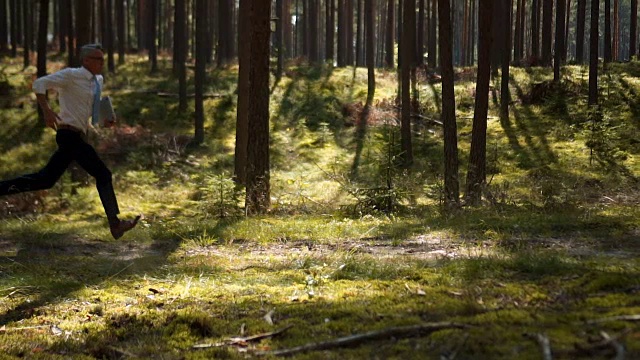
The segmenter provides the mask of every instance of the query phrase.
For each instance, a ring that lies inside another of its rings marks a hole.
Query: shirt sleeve
[[[47,90],[52,89],[59,89],[63,87],[67,82],[70,78],[71,73],[72,69],[68,68],[59,71],[55,73],[45,76],[39,78],[34,81],[32,87],[36,94],[45,94]]]

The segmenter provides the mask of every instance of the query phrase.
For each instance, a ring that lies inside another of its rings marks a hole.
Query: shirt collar
[[[83,75],[84,76],[89,80],[93,79],[95,75],[90,72],[89,70],[84,67],[81,66],[79,69],[79,70]]]

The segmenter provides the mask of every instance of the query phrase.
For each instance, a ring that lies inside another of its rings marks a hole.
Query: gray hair
[[[102,45],[98,43],[93,43],[95,44],[87,44],[82,46],[80,50],[79,57],[79,61],[83,61],[86,56],[97,50],[103,51]]]

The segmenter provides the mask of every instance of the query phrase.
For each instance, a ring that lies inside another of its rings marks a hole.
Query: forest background
[[[2,198],[0,246],[0,347],[7,356],[102,358],[145,357],[193,358],[295,355],[301,358],[540,358],[633,358],[640,353],[638,239],[638,122],[637,1],[535,0],[401,0],[216,1],[146,0],[128,1],[0,0],[1,179],[39,169],[56,146],[51,132],[43,127],[30,86],[34,78],[77,63],[77,45],[99,41],[105,48],[105,93],[113,98],[121,125],[114,129],[98,129],[91,140],[112,169],[124,214],[145,214],[142,226],[117,243],[109,239],[99,201],[87,175],[74,167],[50,190]]]

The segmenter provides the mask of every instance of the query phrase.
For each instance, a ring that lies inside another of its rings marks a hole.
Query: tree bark
[[[577,0],[576,28],[576,62],[581,65],[584,61],[584,40],[586,12],[586,0]]]
[[[248,123],[248,136],[246,202],[246,214],[251,215],[265,214],[270,207],[270,176],[269,153],[269,54],[270,20],[271,0],[262,1],[252,1],[250,16],[251,26],[250,51],[250,65],[249,80],[250,84],[249,93],[250,101]]]
[[[375,43],[374,39],[375,37],[374,31],[375,13],[375,5],[373,1],[365,1],[365,24],[366,46],[366,61],[368,72],[368,79],[367,106],[372,106],[374,97],[376,85],[375,80],[375,53],[374,55]]]
[[[469,166],[467,174],[466,193],[465,197],[468,204],[473,205],[479,205],[486,180],[486,136],[487,124],[488,102],[490,75],[491,44],[492,12],[493,1],[480,1],[479,6],[479,34],[478,69],[474,115],[472,129],[472,135]]]
[[[239,18],[239,63],[237,112],[236,127],[236,136],[234,166],[234,173],[236,182],[240,184],[247,185],[247,160],[248,126],[250,86],[249,77],[250,61],[251,49],[250,44],[252,23],[249,17],[251,9],[251,0],[240,0],[240,13],[245,14]]]
[[[440,57],[440,64],[442,75],[442,109],[441,120],[443,124],[444,136],[444,166],[445,207],[450,208],[459,207],[459,174],[457,135],[457,128],[455,112],[454,77],[451,34],[451,6],[449,0],[439,0],[438,8],[440,21],[439,23],[440,35],[439,39]]]
[[[597,105],[598,101],[598,52],[599,28],[598,30],[599,22],[599,0],[591,0],[591,17],[590,40],[589,84],[589,90],[588,105]]]
[[[630,61],[637,53],[637,28],[638,0],[631,0],[630,21],[629,57]]]
[[[566,55],[566,52],[564,44],[565,28],[565,12],[566,0],[556,0],[556,21],[555,42],[554,65],[554,81],[559,83],[561,75],[560,71],[563,60],[562,55],[564,51]]]
[[[387,0],[387,19],[385,42],[385,64],[387,68],[393,68],[395,65],[395,25],[395,0]]]
[[[186,29],[186,15],[185,0],[175,0],[174,21],[174,55],[176,67],[176,70],[179,82],[179,112],[184,113],[187,109],[187,95],[186,72],[186,54],[187,50]]]
[[[401,47],[402,51],[401,68],[401,97],[402,101],[401,134],[401,141],[402,157],[405,167],[410,167],[413,162],[412,140],[411,127],[411,113],[412,111],[410,82],[411,69],[413,65],[414,54],[415,16],[415,0],[403,0],[403,25]]]
[[[552,39],[553,31],[552,33],[553,11],[553,0],[543,0],[543,15],[542,38],[542,47],[541,52],[542,58],[542,62],[544,66],[551,66],[551,53]]]
[[[604,60],[604,64],[611,62],[612,58],[611,37],[611,27],[610,0],[604,0]]]
[[[206,0],[196,0],[196,37],[195,41],[196,47],[195,70],[194,82],[195,84],[195,103],[194,126],[194,136],[193,143],[199,145],[204,141],[204,119],[203,88],[205,81],[206,74],[205,69],[207,57],[207,32],[208,24],[207,20],[208,16],[206,8]]]

